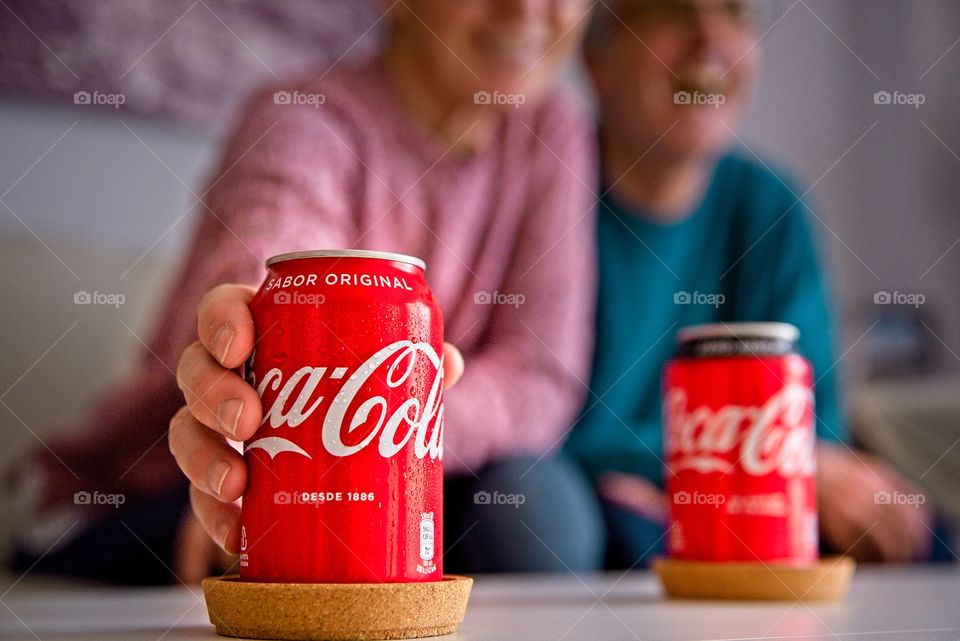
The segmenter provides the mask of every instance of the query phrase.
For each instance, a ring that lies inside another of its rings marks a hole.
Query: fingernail
[[[229,351],[229,349],[235,336],[234,330],[230,326],[226,325],[217,330],[213,340],[213,348],[216,356],[222,365]]]
[[[208,481],[210,489],[219,497],[221,494],[222,486],[230,470],[230,465],[225,461],[215,461],[210,467],[208,471]]]
[[[218,407],[217,416],[219,425],[227,434],[236,439],[237,427],[244,403],[240,399],[234,398],[223,401]]]

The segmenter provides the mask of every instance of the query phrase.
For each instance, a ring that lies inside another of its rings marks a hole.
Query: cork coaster
[[[449,575],[439,581],[411,583],[319,584],[243,582],[236,576],[205,578],[202,583],[210,621],[220,636],[313,641],[336,640],[398,639],[435,636],[454,632],[464,616],[473,580],[468,577]]]
[[[798,566],[744,562],[704,562],[667,559],[658,559],[652,565],[669,597],[696,599],[814,601],[834,601],[842,599],[847,592],[856,565],[853,559],[846,557],[827,557],[810,566]]]

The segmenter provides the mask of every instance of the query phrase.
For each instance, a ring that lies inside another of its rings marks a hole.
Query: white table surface
[[[861,568],[846,601],[833,604],[805,604],[801,603],[745,604],[664,600],[654,576],[642,571],[625,575],[477,577],[465,621],[457,634],[442,638],[480,641],[543,640],[658,640],[849,639],[860,641],[957,641],[960,637],[960,569],[901,568]],[[200,591],[182,587],[160,588],[107,588],[59,584],[28,577],[14,584],[14,577],[0,582],[0,639],[51,640],[74,639],[172,641],[187,639],[221,639],[209,623]]]

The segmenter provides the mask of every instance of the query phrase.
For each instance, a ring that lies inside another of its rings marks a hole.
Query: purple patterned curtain
[[[259,84],[314,66],[325,66],[370,53],[378,43],[383,25],[377,0],[6,0],[0,6],[0,92],[74,102],[76,92],[105,96],[122,95],[122,99],[101,98],[107,108],[122,101],[120,108],[138,114],[202,126],[221,128],[241,99]]]

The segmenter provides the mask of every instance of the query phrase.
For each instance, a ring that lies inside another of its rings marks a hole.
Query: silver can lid
[[[726,338],[749,339],[767,339],[794,343],[799,339],[800,333],[798,328],[791,324],[779,322],[733,322],[729,323],[715,323],[696,325],[681,329],[677,335],[678,344],[707,339],[721,339]]]
[[[421,259],[403,254],[381,251],[353,249],[331,249],[327,250],[300,251],[281,254],[266,259],[266,266],[269,267],[276,263],[297,259],[326,257],[337,258],[366,258],[386,260],[409,263],[426,271],[426,263]]]

